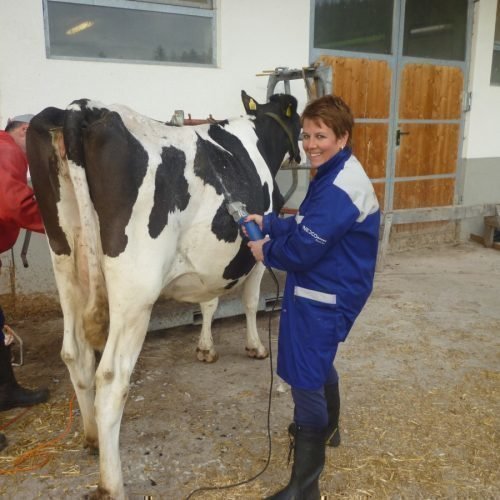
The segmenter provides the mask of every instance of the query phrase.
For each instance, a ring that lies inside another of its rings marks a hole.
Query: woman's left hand
[[[248,242],[248,246],[250,249],[256,261],[258,261],[262,262],[264,259],[263,249],[263,245],[270,239],[266,237],[266,238],[259,240],[254,241],[250,241]]]

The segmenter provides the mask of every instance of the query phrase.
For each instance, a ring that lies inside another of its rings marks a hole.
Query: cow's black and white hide
[[[268,354],[259,338],[255,319],[263,267],[255,263],[238,228],[225,207],[227,198],[245,203],[250,213],[268,213],[279,198],[273,179],[287,154],[298,156],[298,138],[300,127],[296,100],[290,95],[275,95],[262,106],[242,91],[247,116],[219,123],[187,127],[172,127],[141,115],[123,106],[107,106],[85,99],[75,101],[65,110],[47,108],[32,119],[27,136],[27,150],[34,188],[45,225],[64,318],[64,335],[61,355],[69,370],[82,414],[86,445],[100,450],[100,479],[96,497],[124,499],[119,449],[119,428],[131,376],[146,334],[152,307],[160,295],[182,301],[201,303],[204,321],[198,349],[200,359],[211,361],[216,357],[209,326],[220,295],[240,285],[247,314],[247,348],[251,356],[264,357]],[[96,370],[94,350],[103,351]]]

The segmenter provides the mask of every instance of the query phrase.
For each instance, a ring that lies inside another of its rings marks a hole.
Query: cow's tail
[[[43,221],[51,250],[58,255],[70,255],[71,251],[69,243],[60,223],[57,207],[57,203],[60,202],[61,190],[59,174],[61,152],[54,148],[53,134],[61,133],[64,119],[64,110],[51,107],[43,110],[32,119],[27,132],[26,142],[27,154],[32,184]]]
[[[86,339],[96,350],[103,350],[106,341],[109,323],[109,311],[105,281],[101,264],[102,260],[102,247],[99,236],[99,221],[90,196],[89,185],[87,181],[85,151],[85,138],[87,127],[97,118],[95,108],[90,107],[87,98],[71,103],[66,112],[64,123],[64,141],[68,158],[69,174],[73,184],[80,217],[81,230],[76,260],[82,276],[86,277],[87,299],[84,307],[83,324]]]

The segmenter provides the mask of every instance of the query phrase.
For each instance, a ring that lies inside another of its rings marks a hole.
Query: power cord
[[[235,488],[253,481],[262,475],[267,469],[270,463],[272,451],[272,442],[270,426],[272,394],[273,385],[274,381],[271,338],[271,328],[272,318],[279,300],[280,286],[277,278],[273,271],[270,267],[266,267],[273,280],[276,287],[276,298],[270,311],[268,317],[268,345],[269,355],[270,379],[268,399],[267,420],[268,453],[265,465],[260,472],[249,478],[239,482],[226,485],[201,487],[194,490],[186,497],[186,500],[190,499],[196,494],[203,491],[209,491],[230,489]]]

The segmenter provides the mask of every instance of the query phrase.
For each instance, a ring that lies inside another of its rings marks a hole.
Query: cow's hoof
[[[213,363],[217,361],[218,359],[218,354],[215,350],[211,349],[212,350],[206,350],[198,348],[197,347],[196,353],[197,351],[197,359],[200,361],[209,363]]]
[[[89,439],[87,438],[84,443],[84,448],[87,449],[88,453],[93,456],[95,456],[99,455],[99,449],[98,440],[96,439]]]
[[[267,350],[266,348],[262,346],[261,348],[250,348],[246,347],[245,349],[248,357],[256,359],[266,359],[269,355]]]
[[[100,487],[99,486],[96,490],[91,493],[84,496],[85,500],[111,500],[116,497],[112,497],[108,490],[106,490]]]

